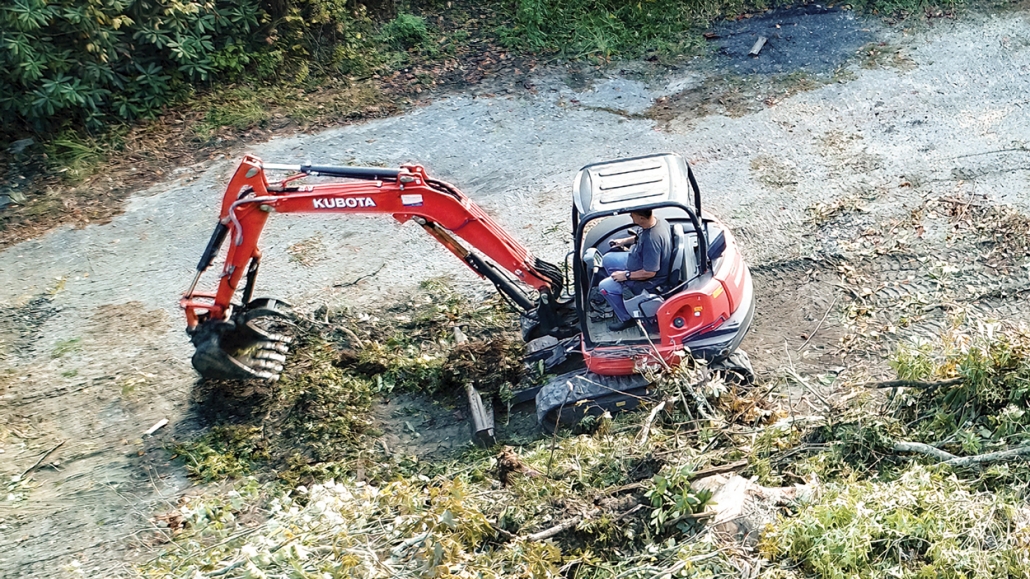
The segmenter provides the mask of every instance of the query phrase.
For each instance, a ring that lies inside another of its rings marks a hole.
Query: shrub
[[[224,70],[237,71],[248,64],[235,47],[249,46],[264,16],[255,0],[219,0],[212,2],[133,0],[14,0],[0,9],[0,83],[7,87],[0,97],[0,116],[5,127],[26,126],[47,131],[72,121],[97,129],[112,115],[124,119],[151,115],[186,91],[190,83],[205,82]]]
[[[408,50],[419,46],[429,41],[429,33],[423,18],[409,14],[400,14],[397,18],[383,26],[379,38],[385,43],[397,49]]]
[[[371,73],[379,59],[372,41],[373,24],[362,6],[346,0],[11,0],[0,7],[0,119],[5,133],[26,130],[52,132],[67,126],[97,129],[110,122],[153,116],[165,106],[193,92],[196,86],[251,76],[266,78],[305,70],[308,65],[329,67],[329,72]],[[390,28],[392,37],[402,44],[421,41],[427,34],[424,21],[408,15]]]

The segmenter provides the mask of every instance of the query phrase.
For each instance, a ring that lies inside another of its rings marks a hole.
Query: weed
[[[48,166],[53,171],[61,174],[64,179],[71,181],[79,181],[95,173],[107,156],[104,145],[95,139],[71,130],[65,130],[52,139],[46,142],[44,146]]]
[[[414,48],[426,48],[430,42],[430,33],[424,19],[416,15],[402,13],[382,27],[377,38],[381,42],[399,50],[410,50]]]
[[[263,437],[261,428],[253,425],[216,425],[201,437],[190,442],[175,445],[172,450],[186,459],[186,469],[189,474],[204,481],[209,481],[229,477],[239,477],[250,473],[255,462],[269,459],[267,440]]]
[[[55,359],[60,358],[70,353],[77,351],[81,348],[81,338],[76,337],[64,340],[59,340],[55,345],[51,353],[51,357]]]
[[[647,52],[663,55],[682,56],[702,45],[698,29],[707,19],[715,16],[723,6],[716,2],[681,3],[670,0],[657,0],[645,3],[595,2],[580,0],[560,2],[555,0],[520,0],[515,7],[513,29],[500,31],[500,36],[508,45],[525,47],[531,50],[554,52],[564,57],[587,58],[604,61],[619,57],[636,56]]]
[[[248,87],[240,87],[217,94],[209,108],[203,121],[194,127],[194,132],[201,138],[206,140],[223,127],[228,127],[239,130],[249,129],[265,122],[270,118],[266,109],[263,105],[260,93]]]
[[[859,11],[886,16],[904,18],[921,15],[940,16],[946,13],[951,13],[964,4],[963,0],[859,0],[852,3],[852,7]]]

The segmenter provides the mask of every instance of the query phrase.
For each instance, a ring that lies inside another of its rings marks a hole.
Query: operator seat
[[[686,269],[684,259],[685,248],[687,244],[686,236],[683,229],[682,224],[677,223],[672,225],[671,232],[671,256],[669,278],[665,285],[666,289],[674,288],[684,281],[684,273]]]

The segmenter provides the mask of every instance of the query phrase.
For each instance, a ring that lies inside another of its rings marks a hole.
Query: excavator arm
[[[251,300],[261,254],[257,243],[271,213],[389,214],[400,222],[415,221],[476,273],[490,280],[528,315],[547,322],[549,331],[560,325],[554,311],[564,283],[560,269],[535,257],[456,187],[429,177],[420,165],[405,165],[398,169],[263,164],[259,158],[248,155],[241,161],[224,193],[218,223],[197,267],[196,277],[181,301],[187,320],[187,330],[197,348],[193,364],[202,375],[211,378],[277,378],[287,349],[288,337],[267,331],[253,323],[258,318],[283,315],[282,303],[275,300]],[[210,266],[227,240],[228,250],[216,293],[196,292],[200,277]],[[347,181],[294,185],[296,179],[309,175],[341,178]],[[497,268],[508,270],[516,279],[539,292],[536,303]],[[268,182],[265,171],[285,171],[293,174],[274,184]],[[243,281],[242,305],[234,307],[231,301]],[[462,238],[490,261],[465,248],[457,238]]]

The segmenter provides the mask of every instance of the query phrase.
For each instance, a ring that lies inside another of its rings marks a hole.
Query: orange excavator
[[[203,378],[277,380],[286,360],[291,337],[267,329],[269,318],[290,318],[288,305],[278,299],[253,297],[261,256],[258,244],[263,227],[272,213],[391,214],[398,222],[414,221],[477,274],[487,279],[521,311],[522,335],[527,342],[527,363],[544,370],[552,379],[516,393],[515,403],[535,400],[540,423],[573,422],[590,413],[633,408],[650,387],[641,369],[650,366],[675,367],[686,354],[749,381],[754,376],[746,354],[738,346],[750,327],[755,308],[751,275],[729,230],[711,214],[702,212],[700,192],[691,168],[679,154],[661,154],[592,164],[580,169],[573,184],[572,223],[574,246],[565,263],[573,278],[566,279],[561,268],[534,256],[455,186],[430,177],[421,165],[381,168],[270,164],[248,154],[239,164],[223,196],[219,219],[197,267],[197,274],[181,301],[187,320],[187,331],[196,349],[192,362]],[[632,230],[631,210],[649,209],[671,225],[670,279],[661,287],[622,296],[635,324],[615,332],[606,323],[612,314],[597,286],[607,274],[602,266],[603,256]],[[196,291],[202,276],[229,240],[216,292]],[[300,181],[307,176],[336,178],[328,182],[306,184]],[[270,182],[268,174],[283,175]]]

